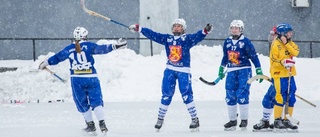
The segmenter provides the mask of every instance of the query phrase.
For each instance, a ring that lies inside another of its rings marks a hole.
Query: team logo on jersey
[[[281,73],[278,71],[273,73],[275,75],[279,75]]]
[[[239,59],[240,53],[237,51],[228,51],[228,59],[234,64],[238,65],[240,63]]]
[[[277,45],[278,49],[281,50],[282,49],[281,45]]]
[[[245,44],[243,42],[239,42],[239,47],[242,48],[243,48]]]
[[[181,36],[182,41],[185,41],[186,37],[185,33],[184,35]]]
[[[225,46],[228,48],[232,45],[229,43]]]
[[[83,45],[81,49],[83,50],[84,49],[88,50],[86,49],[88,49],[87,45]]]
[[[85,62],[87,63],[77,64],[73,63],[71,67],[72,70],[89,70],[92,66],[91,62]]]
[[[176,63],[181,60],[182,56],[182,48],[183,47],[174,45],[170,46],[169,47],[170,53],[168,58],[171,62]]]
[[[287,49],[285,52],[285,55],[290,55],[290,53]]]
[[[85,70],[74,70],[74,74],[92,74],[93,70],[92,72],[92,69],[87,69]]]

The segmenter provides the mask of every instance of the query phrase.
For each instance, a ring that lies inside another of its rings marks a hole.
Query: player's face
[[[230,27],[230,33],[233,35],[240,35],[241,31],[240,33],[240,27],[236,27],[232,26],[234,27]]]
[[[290,31],[286,33],[286,36],[288,39],[292,37],[293,35],[293,31]]]
[[[174,24],[172,29],[174,29],[171,31],[176,32],[181,32],[179,33],[183,32],[183,26],[179,24]]]

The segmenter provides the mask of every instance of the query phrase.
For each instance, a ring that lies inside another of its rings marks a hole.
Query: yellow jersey
[[[291,40],[289,41],[285,44],[278,38],[274,40],[271,45],[270,54],[269,59],[270,57],[270,73],[271,77],[288,77],[290,76],[289,73],[290,70],[287,70],[285,66],[281,62],[285,59],[292,59],[292,57],[294,57],[298,56],[299,52],[299,47]],[[296,75],[296,69],[294,65],[291,69],[291,77]]]

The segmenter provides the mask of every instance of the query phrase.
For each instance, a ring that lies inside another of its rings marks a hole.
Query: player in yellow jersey
[[[291,25],[286,23],[278,24],[276,29],[278,37],[272,42],[270,52],[270,74],[272,78],[272,84],[269,88],[268,91],[263,100],[263,104],[264,108],[270,109],[274,108],[274,127],[276,131],[282,131],[285,129],[297,130],[299,128],[288,120],[286,116],[282,120],[282,114],[284,110],[283,108],[285,107],[285,114],[290,114],[288,115],[292,117],[294,105],[296,101],[295,95],[296,89],[296,85],[294,77],[296,74],[295,62],[293,58],[294,57],[298,56],[299,52],[299,48],[292,40],[293,33],[293,29]]]

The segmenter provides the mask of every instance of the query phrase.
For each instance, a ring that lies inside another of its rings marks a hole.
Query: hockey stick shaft
[[[272,83],[271,79],[267,76],[263,75],[257,75],[253,77],[248,80],[247,83],[250,84],[257,79],[261,79],[261,78],[268,81]],[[316,107],[316,105],[315,104],[296,94],[294,95],[303,101],[309,104],[314,107]]]
[[[44,68],[44,69],[53,75],[61,81],[64,82],[66,81],[63,79],[55,73],[49,69],[48,68]]]
[[[208,85],[214,86],[215,84],[216,86],[217,82],[218,84],[221,79],[220,77],[216,78],[214,81],[210,82],[201,77],[199,77],[199,80]],[[226,71],[223,73],[225,74],[228,72]]]
[[[247,83],[250,84],[257,79],[261,79],[261,78],[268,81],[272,83],[271,79],[267,76],[265,75],[257,75],[253,77],[248,80]],[[303,98],[300,96],[296,94],[294,95],[303,101],[309,104],[314,107],[316,107],[318,106],[309,101],[304,98]]]
[[[110,19],[110,18],[105,16],[93,11],[86,8],[85,5],[85,0],[81,0],[80,3],[81,1],[81,6],[84,11],[90,15],[102,18],[106,20],[122,26],[128,28],[130,27],[114,20]]]
[[[290,95],[289,97],[290,91],[291,77],[292,76],[291,73],[291,69],[290,67],[289,73],[288,84],[287,93],[287,97],[285,107],[285,117],[291,121],[292,122],[298,125],[300,124],[300,121],[292,117],[289,113],[289,99]]]
[[[295,95],[295,96],[307,103],[314,107],[316,107],[316,105],[309,101],[296,94]]]
[[[285,107],[285,112],[286,116],[289,114],[288,109],[289,105],[288,107],[289,97],[290,90],[291,78],[291,69],[290,67],[289,73],[288,84],[287,91],[287,95]]]
[[[206,80],[201,77],[200,76],[199,80],[206,84],[214,86],[212,85],[215,85],[221,80],[220,77],[219,77],[212,82],[210,82]]]

